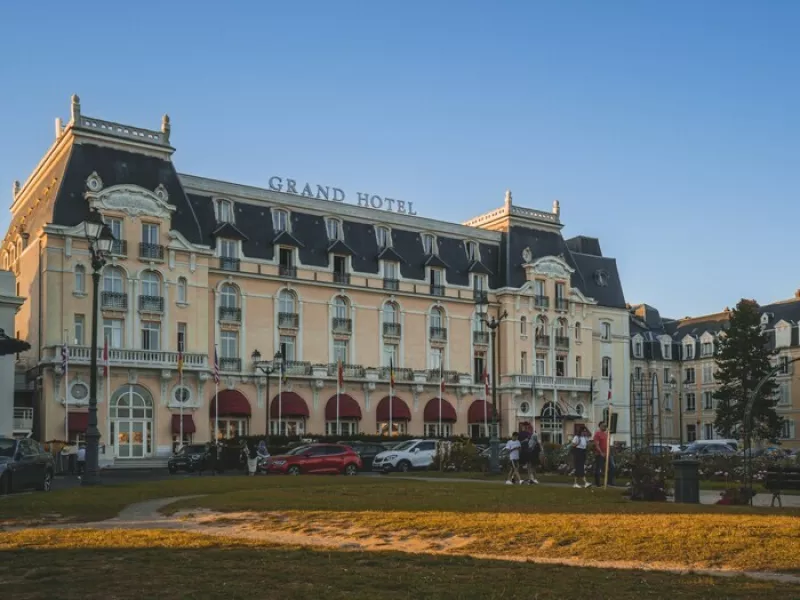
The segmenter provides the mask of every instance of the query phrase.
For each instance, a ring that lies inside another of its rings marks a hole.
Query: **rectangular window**
[[[106,217],[104,221],[108,226],[115,240],[122,240],[123,238],[122,219]]]
[[[713,374],[713,365],[703,365],[703,383],[713,383],[714,379]]]
[[[341,225],[339,221],[335,219],[327,219],[326,224],[328,239],[330,241],[341,240]]]
[[[684,358],[687,359],[693,359],[694,357],[694,343],[684,344]]]
[[[794,419],[785,419],[782,424],[782,429],[780,435],[780,439],[789,440],[795,439],[796,435],[796,425]]]
[[[177,347],[178,351],[186,353],[187,337],[187,324],[180,321],[177,325]]]
[[[159,224],[147,223],[142,223],[142,242],[146,244],[156,245],[160,244],[159,228]]]
[[[672,411],[673,409],[672,398],[672,394],[668,392],[665,392],[664,397],[664,407],[665,411]]]
[[[468,260],[472,262],[480,260],[477,243],[473,241],[466,241],[466,249]]]
[[[642,342],[637,340],[634,344],[634,356],[637,357],[642,357],[643,355],[643,346]]]
[[[333,256],[333,270],[334,274],[342,275],[347,274],[347,258],[343,256]]]
[[[75,271],[74,292],[80,294],[85,293],[85,268],[81,265],[76,265]]]
[[[433,235],[429,234],[423,234],[422,239],[423,247],[425,255],[431,255],[435,253],[435,239]]]
[[[483,376],[484,374],[484,369],[486,368],[485,353],[476,353],[473,358],[473,382],[476,384],[480,384],[484,382]]]
[[[218,241],[220,252],[220,256],[226,258],[239,258],[238,247],[237,242],[233,240],[220,239]]]
[[[781,383],[778,388],[778,400],[777,404],[780,406],[789,406],[791,403],[789,383]]]
[[[582,377],[582,357],[580,356],[576,356],[575,369],[575,376],[578,377]]]
[[[384,278],[388,279],[395,280],[399,279],[399,264],[395,262],[391,261],[383,261],[383,273]]]
[[[692,412],[696,411],[696,398],[695,393],[691,392],[686,394],[686,412]]]
[[[705,423],[704,426],[704,439],[709,440],[713,440],[714,438],[714,429],[713,424],[709,423]]]
[[[671,359],[671,343],[667,343],[662,346],[662,351],[664,359]]]
[[[294,362],[296,358],[295,350],[296,340],[295,336],[280,336],[280,348],[284,362]]]
[[[604,341],[609,341],[611,338],[611,324],[604,321],[601,325],[601,339]]]
[[[74,344],[80,346],[84,345],[85,341],[85,315],[81,314],[75,314],[74,319]]]
[[[103,319],[103,332],[104,340],[107,341],[109,348],[123,348],[123,338],[124,324],[123,320],[117,319]]]
[[[161,326],[160,322],[148,321],[143,321],[141,325],[141,346],[143,350],[147,350],[156,351],[160,350],[160,332]]]
[[[537,353],[536,358],[536,375],[540,375],[542,376],[546,375],[547,354]]]
[[[347,340],[334,340],[333,345],[333,358],[335,363],[338,363],[340,361],[344,364],[349,364],[349,349]]]
[[[634,379],[638,381],[642,379],[642,368],[637,366],[634,370]]]
[[[556,354],[556,376],[561,377],[567,377],[567,356],[562,354]]]
[[[524,352],[521,352],[520,365],[520,372],[523,374],[527,374],[528,353],[526,351],[522,351]]]
[[[672,381],[671,370],[668,366],[663,369],[663,375],[664,379],[663,380],[665,384],[670,384]]]
[[[429,352],[430,362],[429,369],[434,370],[438,370],[442,368],[443,362],[443,352],[442,348],[431,348]]]
[[[714,355],[713,354],[713,343],[707,342],[703,342],[701,348],[702,356],[706,357]]]
[[[686,369],[685,370],[685,382],[688,383],[694,383],[696,382],[695,377],[695,369],[693,368],[688,368]]]
[[[384,344],[383,349],[382,366],[387,367],[393,366],[396,371],[399,367],[399,347],[395,344]]]
[[[279,248],[279,266],[286,268],[291,268],[294,266],[293,257],[293,250],[290,248]]]
[[[713,410],[714,406],[712,392],[708,391],[703,391],[703,410]]]
[[[231,202],[226,200],[218,200],[218,222],[223,223],[234,223],[233,212],[233,208]]]
[[[239,339],[238,332],[234,331],[222,331],[220,335],[220,350],[221,358],[239,358]]]
[[[696,432],[696,426],[692,424],[693,425],[688,425],[686,426],[687,436],[687,441],[691,443],[692,442],[696,441],[697,437]]]
[[[545,282],[544,280],[536,279],[534,283],[534,292],[536,296],[546,296],[546,291]]]
[[[390,233],[388,229],[384,227],[377,227],[375,231],[376,231],[376,237],[379,250],[391,246],[391,237]]]
[[[780,367],[779,375],[785,375],[789,374],[789,356],[780,356],[778,360],[778,364]]]
[[[561,282],[557,282],[555,286],[555,295],[556,299],[564,299],[566,295],[566,288],[565,284]]]
[[[430,271],[430,281],[431,285],[436,286],[443,286],[443,273],[441,270],[432,268]]]
[[[272,214],[273,220],[273,227],[276,232],[282,232],[288,230],[288,223],[289,221],[287,212],[283,210],[273,210]]]

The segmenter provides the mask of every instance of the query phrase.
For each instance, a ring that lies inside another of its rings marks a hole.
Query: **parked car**
[[[306,474],[336,474],[355,475],[362,467],[362,461],[358,454],[352,448],[338,444],[312,444],[296,448],[286,454],[272,457],[266,468],[268,473],[295,475]]]
[[[736,454],[736,450],[727,443],[723,442],[715,443],[707,443],[709,441],[704,441],[705,443],[700,443],[696,442],[692,443],[680,453],[681,456],[686,457],[723,456],[732,456]]]
[[[352,441],[340,441],[338,444],[352,448],[361,458],[364,471],[365,470],[371,470],[374,457],[387,450],[387,448],[382,444],[374,442]]]
[[[208,459],[208,451],[205,445],[201,444],[196,444],[192,445],[187,445],[182,447],[169,458],[168,463],[168,471],[173,474],[179,471],[193,472],[200,469]]]
[[[36,489],[42,491],[50,491],[55,468],[54,459],[39,443],[32,439],[0,438],[0,494],[5,494],[25,489]]]
[[[678,454],[682,452],[680,445],[670,444],[652,444],[643,448],[643,450],[655,456],[664,455]]]
[[[437,440],[416,439],[407,441],[390,450],[379,453],[374,459],[372,465],[372,470],[386,473],[393,471],[407,472],[413,469],[426,469],[433,463],[436,452]]]

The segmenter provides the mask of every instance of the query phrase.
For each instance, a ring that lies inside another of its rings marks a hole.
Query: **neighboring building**
[[[14,389],[15,363],[16,355],[0,356],[0,436],[25,436],[31,433],[33,425],[33,409],[15,406]],[[19,288],[16,284],[14,273],[4,270],[0,270],[0,331],[11,337],[15,337],[15,315],[25,300],[19,296]]]
[[[124,459],[165,455],[176,445],[183,410],[184,438],[202,442],[213,436],[217,403],[222,435],[281,433],[321,434],[335,430],[337,361],[344,362],[344,387],[337,406],[342,432],[390,433],[406,432],[416,435],[485,434],[493,413],[484,400],[484,372],[491,360],[489,331],[476,317],[476,298],[489,297],[490,315],[508,312],[499,329],[498,407],[503,435],[536,418],[547,439],[562,441],[577,423],[597,424],[605,404],[613,375],[613,399],[620,398],[619,440],[628,440],[629,352],[629,318],[615,260],[602,256],[596,238],[563,239],[558,202],[550,213],[514,206],[509,192],[502,207],[460,225],[415,216],[410,203],[359,194],[357,205],[340,202],[342,190],[271,177],[267,190],[178,173],[173,166],[169,119],[165,117],[160,132],[85,117],[75,96],[69,124],[56,124],[56,140],[24,185],[15,184],[11,224],[0,252],[0,264],[13,269],[32,296],[17,317],[17,329],[34,347],[24,358],[28,381],[37,382],[38,408],[42,413],[37,434],[43,439],[81,436],[86,427],[91,310],[91,267],[82,226],[92,207],[98,208],[118,239],[100,280],[99,347],[108,339],[111,373],[100,380],[99,426],[113,456]],[[280,349],[285,359],[285,381],[279,398],[277,373],[268,380],[249,358],[257,348],[267,361]],[[216,346],[221,380],[216,403],[212,365]],[[68,382],[62,369],[61,347],[67,340]],[[177,372],[178,348],[184,349],[183,382]],[[389,398],[389,365],[395,373],[394,399]]]
[[[715,389],[716,354],[720,337],[727,326],[730,311],[705,316],[679,319],[662,319],[657,310],[650,306],[643,304],[631,307],[631,398],[634,444],[643,444],[662,439],[666,442],[687,443],[699,439],[712,439],[720,437],[714,429],[716,402],[712,396]],[[767,332],[772,347],[779,350],[774,363],[787,365],[776,377],[779,388],[778,412],[785,419],[781,440],[786,448],[800,447],[796,425],[800,414],[800,375],[788,361],[800,355],[798,328],[800,321],[800,292],[793,298],[760,307],[762,325]]]

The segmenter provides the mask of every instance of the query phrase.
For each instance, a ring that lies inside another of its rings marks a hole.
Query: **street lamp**
[[[492,429],[490,437],[490,471],[493,475],[500,473],[499,448],[500,441],[498,435],[498,416],[497,393],[496,385],[498,369],[498,360],[497,331],[501,321],[507,317],[507,310],[497,317],[493,315],[490,320],[488,317],[488,312],[489,304],[487,295],[483,294],[477,297],[476,302],[476,309],[480,318],[489,328],[491,332],[492,362],[492,404],[493,408]]]
[[[280,351],[276,352],[271,362],[261,362],[261,354],[257,348],[251,354],[254,371],[261,371],[266,377],[266,439],[269,440],[270,432],[270,376],[281,368],[283,357]]]
[[[91,338],[90,373],[90,388],[87,429],[86,434],[86,467],[81,482],[84,486],[96,485],[100,483],[99,476],[99,442],[101,435],[97,425],[97,388],[98,324],[98,301],[100,272],[105,264],[115,238],[95,207],[90,211],[88,218],[84,221],[86,238],[91,256],[92,276],[92,315]]]

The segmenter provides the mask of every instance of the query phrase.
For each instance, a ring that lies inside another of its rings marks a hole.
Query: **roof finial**
[[[164,135],[164,141],[169,143],[169,139],[171,130],[170,118],[168,114],[164,114],[162,118],[161,130]]]
[[[81,110],[80,103],[80,99],[77,94],[73,94],[71,100],[71,120],[73,124],[78,124],[80,118]]]
[[[506,209],[509,209],[512,204],[512,195],[511,191],[507,189],[505,193],[505,205]]]
[[[560,204],[558,200],[554,200],[553,204],[553,208],[552,212],[557,216],[555,217],[560,217]]]

